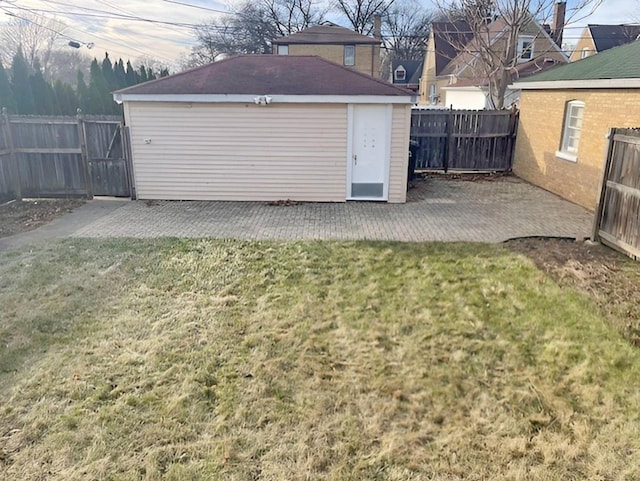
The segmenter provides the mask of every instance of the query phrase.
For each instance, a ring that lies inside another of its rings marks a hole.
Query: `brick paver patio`
[[[107,215],[77,230],[73,235],[77,237],[129,237],[144,238],[165,236],[287,240],[294,239],[390,240],[409,241],[458,241],[501,242],[511,238],[533,236],[558,237],[587,237],[592,224],[592,214],[580,207],[513,177],[490,181],[484,180],[475,182],[439,179],[429,179],[419,182],[417,188],[410,190],[409,203],[400,205],[368,202],[353,202],[336,204],[304,203],[288,206],[276,206],[261,202],[139,201],[129,202]]]

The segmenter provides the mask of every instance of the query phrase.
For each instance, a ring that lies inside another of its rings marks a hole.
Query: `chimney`
[[[380,14],[375,14],[374,17],[373,37],[379,40],[383,39],[382,38],[381,32],[382,22],[382,18]]]
[[[566,8],[566,1],[559,1],[554,4],[554,11],[552,29],[552,37],[553,39],[559,47],[562,47],[563,31],[564,26],[565,22]]]

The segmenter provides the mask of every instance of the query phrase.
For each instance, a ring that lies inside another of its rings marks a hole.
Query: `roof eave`
[[[517,82],[513,83],[510,87],[523,90],[547,90],[570,89],[613,89],[640,88],[640,78],[620,78],[616,79],[593,79],[571,80],[559,80],[539,81]]]
[[[263,93],[247,94],[141,94],[118,92],[113,93],[114,100],[118,103],[127,102],[155,102],[188,103],[254,103],[258,97],[267,95],[270,99],[270,103],[329,103],[352,104],[370,103],[379,104],[410,104],[415,103],[415,92],[408,92],[395,95],[377,95],[373,94],[351,95],[284,95]]]

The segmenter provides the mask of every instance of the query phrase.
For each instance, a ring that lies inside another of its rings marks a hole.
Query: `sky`
[[[207,0],[0,0],[0,23],[12,20],[6,12],[19,16],[30,14],[44,23],[53,17],[67,25],[61,30],[65,40],[73,40],[81,43],[80,49],[89,56],[102,58],[106,50],[111,57],[135,60],[152,58],[163,64],[175,67],[195,42],[194,26],[229,11],[238,0],[223,1]],[[565,43],[575,43],[586,23],[628,23],[640,21],[640,0],[603,0],[600,6],[588,16],[584,13],[581,18],[575,17],[565,31]],[[420,0],[425,7],[431,7],[431,0]],[[568,0],[570,8],[581,0]],[[151,20],[164,23],[152,23],[143,20]]]

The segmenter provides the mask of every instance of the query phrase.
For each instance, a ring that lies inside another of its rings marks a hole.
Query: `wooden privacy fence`
[[[600,198],[594,221],[593,239],[598,240],[631,256],[640,259],[640,129],[624,129],[614,128],[609,131],[609,143],[604,164]]]
[[[411,140],[417,143],[416,150],[416,169],[431,170],[506,171],[511,169],[519,113],[515,110],[501,110],[497,111],[485,110],[443,110],[413,109],[411,119]]]
[[[45,116],[10,116],[3,112],[0,124],[0,199],[31,197],[91,197],[101,195],[129,197],[131,191],[129,174],[127,134],[120,118],[113,116],[81,116],[73,117]]]

